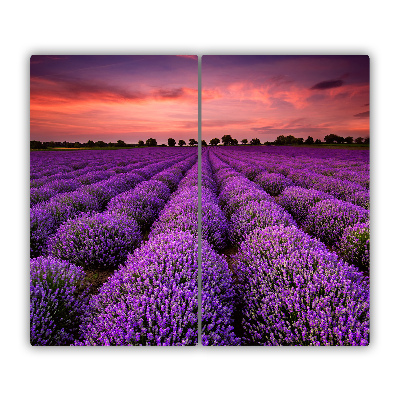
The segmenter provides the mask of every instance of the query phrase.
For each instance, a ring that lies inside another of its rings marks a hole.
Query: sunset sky
[[[160,144],[166,143],[168,138],[181,139],[197,138],[198,69],[196,56],[31,56],[31,140],[83,142],[102,140],[106,142],[121,140],[131,144],[154,136]],[[275,140],[280,134],[306,138],[310,136],[321,139],[331,132],[342,136],[369,137],[369,58],[364,56],[202,56],[202,138],[208,142],[212,138],[230,134],[239,140],[257,137],[263,142]]]
[[[310,135],[315,139],[323,139],[328,134],[333,133],[342,136],[369,137],[369,56],[202,56],[202,138],[208,142],[215,137],[221,138],[226,133],[239,140],[258,137],[262,142],[275,140],[278,135],[289,135],[306,138]]]
[[[111,142],[123,140],[127,143],[133,143],[153,137],[160,143],[166,143],[169,137],[173,137],[177,142],[180,138],[187,142],[189,138],[197,139],[198,93],[198,65],[197,56],[137,56],[32,56],[30,62],[31,67],[30,96],[31,140],[52,141],[86,142],[89,140]]]

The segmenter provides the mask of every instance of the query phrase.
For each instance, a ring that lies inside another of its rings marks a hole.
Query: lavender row
[[[189,231],[172,230],[168,228],[155,234],[155,229],[159,229],[161,216],[153,225],[149,235],[149,240],[131,254],[127,260],[101,288],[98,295],[93,296],[90,302],[90,311],[87,315],[83,328],[84,339],[75,343],[77,345],[195,345],[197,341],[197,237]],[[194,165],[181,181],[177,193],[190,180],[197,165]],[[172,176],[167,177],[172,189],[180,180],[171,180]],[[172,196],[162,212],[172,203]]]
[[[85,284],[85,273],[82,268],[62,260],[51,257],[40,257],[30,260],[30,343],[35,346],[64,345],[69,345],[75,341],[82,339],[81,326],[88,311],[89,298],[88,293],[88,288]]]
[[[60,225],[70,219],[74,219],[85,213],[92,212],[101,212],[105,209],[108,202],[114,197],[133,188],[142,181],[146,180],[170,166],[173,162],[167,161],[163,161],[158,163],[150,165],[135,172],[123,174],[119,174],[103,181],[88,185],[72,192],[58,195],[47,202],[41,203],[34,206],[30,209],[31,253],[31,257],[35,257],[46,253],[48,238],[55,233]]]
[[[296,224],[292,217],[282,207],[275,203],[274,199],[259,186],[225,163],[213,154],[211,154],[210,159],[216,181],[219,187],[219,201],[223,210],[229,219],[228,237],[231,244],[236,247],[254,230],[269,226],[282,224],[286,226]]]
[[[292,215],[302,229],[333,247],[343,259],[355,265],[362,270],[369,270],[369,211],[352,203],[339,200],[330,194],[322,191],[295,186],[292,181],[280,174],[265,172],[258,172],[257,167],[240,164],[237,168],[243,171],[269,193],[275,197],[276,202]],[[358,228],[353,227],[359,224],[363,224]]]
[[[202,157],[202,174],[201,179],[202,201],[202,243],[202,344],[206,346],[240,345],[240,339],[234,332],[234,314],[237,308],[238,300],[234,285],[233,277],[225,257],[209,250],[208,243],[215,249],[220,250],[228,245],[228,220],[218,204],[217,187],[214,178],[207,151]],[[213,232],[219,232],[218,236]]]
[[[223,228],[227,226],[226,220],[216,201],[212,183],[207,172],[207,165],[202,163],[202,183],[205,182],[205,188],[202,184],[202,255],[201,259],[202,271],[202,344],[207,345],[235,345],[239,342],[233,332],[232,319],[235,304],[235,294],[233,288],[232,276],[225,259],[216,253],[213,248],[220,249],[225,246],[225,234]],[[156,237],[167,232],[188,232],[196,239],[198,228],[198,173],[197,168],[193,168],[181,182],[178,189],[160,215],[159,219],[153,226],[150,237]]]
[[[251,345],[368,345],[369,329],[369,282],[354,266],[348,265],[327,249],[325,245],[298,229],[295,223],[285,223],[278,218],[270,223],[254,223],[261,220],[260,215],[269,215],[268,201],[273,201],[259,186],[249,180],[214,155],[210,156],[220,190],[220,198],[230,219],[230,225],[237,224],[239,219],[231,219],[235,215],[235,207],[249,215],[252,222],[243,239],[238,242],[239,248],[238,254],[234,258],[233,266],[239,278],[238,290],[242,303],[242,326],[244,333],[241,344]],[[261,206],[254,211],[254,203]]]
[[[57,285],[67,292],[70,299],[74,299],[73,306],[67,307],[65,296],[61,295],[58,290],[54,290],[54,286],[45,292],[40,289],[43,284],[43,279],[48,281],[49,270],[55,266],[64,268],[66,270],[80,271],[77,281],[81,286],[85,275],[81,267],[52,257],[54,256],[63,257],[87,267],[90,262],[95,262],[100,268],[105,262],[116,265],[115,258],[121,260],[122,254],[126,249],[132,250],[138,245],[140,233],[137,222],[120,210],[107,210],[106,212],[88,215],[69,221],[61,227],[55,236],[50,239],[50,255],[47,259],[42,257],[31,260],[31,269],[39,262],[45,266],[42,278],[31,284],[31,338],[32,344],[42,345],[50,343],[60,345],[75,342],[82,345],[88,336],[89,320],[95,319],[94,298],[89,308],[87,296],[78,296],[76,291],[72,290],[68,283],[56,278]],[[152,180],[137,185],[137,194],[141,193],[145,196],[150,197],[156,193],[166,200],[169,196],[170,190],[167,184],[173,189],[179,181],[181,173],[196,161],[193,157],[155,175]],[[59,338],[62,328],[57,318],[57,309],[68,308],[72,316],[77,309],[85,311],[78,313],[74,321],[79,325],[79,330],[75,329],[70,335],[62,340]],[[69,254],[58,254],[54,247],[55,242],[61,246],[65,244],[66,249],[73,248]],[[39,303],[43,306],[38,308],[36,298],[40,298]],[[47,315],[46,322],[42,315]],[[108,289],[102,289],[102,294]],[[130,243],[136,240],[138,243]],[[173,171],[176,176],[172,176]]]
[[[120,166],[115,167],[115,164],[107,164],[100,168],[97,166],[92,166],[84,168],[84,170],[76,171],[73,173],[61,173],[53,175],[49,177],[46,176],[40,180],[36,180],[30,184],[35,186],[31,187],[30,194],[31,205],[48,200],[52,197],[61,193],[73,191],[82,186],[96,183],[107,179],[118,174],[125,174],[138,171],[149,164],[149,162],[137,162],[137,163]],[[177,161],[182,157],[176,157],[168,162]]]
[[[325,191],[326,192],[341,200],[349,201],[364,208],[369,208],[369,173],[346,173],[331,166],[335,162],[330,159],[330,167],[320,161],[316,162],[312,160],[307,163],[297,161],[293,162],[288,157],[284,158],[280,158],[275,161],[258,159],[254,157],[251,164],[243,160],[243,154],[232,154],[225,151],[218,154],[222,159],[238,170],[242,172],[250,179],[258,179],[260,184],[265,185],[265,189],[271,194],[277,196],[285,187],[293,185]],[[329,176],[334,174],[340,176],[340,179]],[[356,176],[360,177],[359,182],[356,181]],[[343,167],[342,162],[339,166]],[[351,178],[346,180],[344,177]]]
[[[152,224],[170,196],[170,191],[174,190],[188,168],[194,163],[195,159],[192,157],[158,173],[150,181],[141,182],[134,188],[112,198],[103,213],[89,213],[67,221],[59,227],[56,233],[49,238],[48,245],[48,251],[50,255],[92,269],[114,269],[124,262],[128,256],[142,241],[144,231]]]
[[[241,243],[239,251],[234,260],[234,265],[239,278],[239,288],[243,303],[243,343],[249,345],[369,345],[369,280],[353,266],[343,262],[320,242],[295,227],[272,226],[261,230],[256,230]]]
[[[197,258],[197,211],[197,165],[188,172],[153,226],[147,242],[129,256],[127,263],[101,288],[99,295],[91,300],[92,314],[85,326],[85,340],[78,344],[93,345],[193,345],[197,343]],[[203,342],[210,344],[236,344],[231,325],[226,326],[223,312],[227,313],[227,303],[232,301],[232,289],[224,290],[227,280],[230,276],[225,260],[214,252],[205,240],[202,247],[203,283]],[[178,203],[187,203],[178,209],[173,206]],[[216,285],[219,289],[218,299],[214,294]],[[182,212],[186,220],[179,217]],[[116,321],[115,315],[119,316]]]
[[[137,165],[140,169],[140,163],[147,162],[145,163],[154,162],[158,160],[183,155],[194,155],[193,149],[185,148],[174,149],[172,155],[170,149],[155,148],[142,148],[140,149],[118,150],[119,151],[101,150],[74,151],[62,152],[58,151],[42,152],[31,152],[30,161],[31,159],[31,181],[43,178],[51,179],[53,175],[57,175],[78,172],[80,171],[99,170],[103,168],[123,168],[124,166]]]

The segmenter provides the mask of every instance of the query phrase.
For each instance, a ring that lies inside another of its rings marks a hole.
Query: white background
[[[399,84],[398,13],[392,2],[342,1],[329,2],[313,1],[259,2],[201,1],[132,2],[67,1],[8,2],[2,6],[0,80],[0,108],[2,137],[1,177],[2,181],[1,278],[0,283],[2,367],[0,386],[4,398],[56,399],[185,398],[227,399],[290,398],[359,399],[394,398],[398,392],[399,316],[399,208],[398,142],[399,128]],[[31,54],[367,54],[371,60],[371,132],[372,202],[371,345],[366,348],[57,348],[32,348],[29,342],[29,59]]]

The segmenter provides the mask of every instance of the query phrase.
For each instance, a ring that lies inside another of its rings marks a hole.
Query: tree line
[[[103,148],[107,147],[124,148],[147,146],[151,147],[154,146],[158,146],[157,140],[153,138],[149,138],[144,142],[143,140],[139,140],[137,144],[126,144],[123,140],[119,140],[116,142],[111,142],[107,143],[103,141],[96,141],[88,140],[87,142],[83,143],[77,141],[75,142],[71,142],[65,141],[61,142],[57,141],[44,142],[35,140],[30,141],[30,149],[39,149],[58,148],[62,147],[67,148],[93,148],[98,147]],[[176,140],[172,138],[168,138],[168,145],[172,147],[176,145]],[[191,146],[195,146],[199,143],[194,139],[189,139],[188,143],[190,147]],[[183,140],[179,140],[177,144],[181,147],[186,145],[186,142]],[[161,144],[161,146],[167,146],[166,144]]]
[[[30,142],[30,149],[43,149],[60,147],[71,148],[75,148],[114,147],[119,148],[149,146],[147,147],[158,146],[157,139],[150,138],[145,141],[139,140],[137,144],[127,144],[122,140],[107,143],[103,141],[99,141],[95,142],[91,140],[85,143],[75,142],[55,142],[57,141],[43,142],[34,140]],[[322,144],[323,142],[319,139],[315,139],[309,135],[307,139],[297,138],[291,135],[285,136],[280,134],[273,143],[267,141],[262,144],[267,145],[299,145]],[[354,143],[359,144],[369,144],[369,138],[365,138],[359,137],[355,139],[350,136],[344,137],[334,134],[329,134],[324,137],[324,144],[331,144],[335,143],[340,144],[350,144]],[[225,146],[230,145],[239,145],[239,141],[230,135],[225,135],[220,139],[215,137],[209,141],[210,146],[215,146],[221,143]],[[262,145],[260,138],[254,138],[249,141],[243,138],[240,142],[243,145]],[[177,141],[172,138],[168,138],[168,146],[173,147],[177,144],[181,147],[186,145],[186,141],[182,140]],[[199,143],[194,139],[189,139],[188,146],[195,146]],[[202,146],[208,146],[206,140],[201,141]],[[167,146],[165,143],[160,146]]]
[[[346,137],[342,137],[338,135],[333,134],[329,134],[324,137],[324,143],[319,139],[314,140],[313,136],[308,136],[308,138],[304,140],[303,138],[297,138],[292,135],[285,136],[281,135],[276,138],[275,141],[271,142],[267,141],[262,144],[266,145],[298,145],[323,144],[321,143],[331,144],[335,143],[344,144],[342,143],[350,144],[354,143],[359,144],[369,144],[369,138],[359,137],[355,139],[350,136]],[[232,145],[239,145],[238,139],[233,139],[231,135],[224,135],[221,139],[217,138],[212,138],[209,142],[210,145],[215,146],[222,142],[223,146]],[[249,141],[247,139],[243,139],[240,141],[242,145],[262,145],[260,138],[254,138]],[[202,144],[204,146],[208,145],[203,139]]]

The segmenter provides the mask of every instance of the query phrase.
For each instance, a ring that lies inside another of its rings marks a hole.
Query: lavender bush
[[[240,281],[239,288],[243,303],[243,312],[244,344],[267,345],[368,345],[369,335],[369,281],[354,267],[343,262],[333,253],[328,251],[324,245],[293,226],[287,227],[275,226],[255,231],[241,244],[238,254],[235,258],[235,266]]]
[[[139,192],[134,189],[133,190],[125,192],[111,199],[107,206],[107,210],[112,213],[118,213],[129,217],[135,220],[143,230],[148,229],[157,217],[159,212],[165,206],[165,201],[149,193]]]
[[[265,191],[273,196],[277,196],[286,188],[293,185],[293,182],[282,174],[276,173],[263,172],[255,176],[254,181],[260,185]]]
[[[50,203],[37,204],[30,209],[30,256],[33,258],[41,255],[45,255],[47,251],[47,242],[49,237],[55,233],[60,224],[75,216],[76,214],[72,208],[65,204],[49,202]]]
[[[88,345],[195,345],[197,341],[197,298],[198,294],[197,283],[197,239],[188,232],[175,232],[155,236],[130,255],[125,265],[118,270],[101,288],[98,295],[93,296],[90,303],[91,311],[88,315],[84,328],[84,340],[75,344]]]
[[[341,238],[345,229],[358,223],[369,221],[369,211],[363,208],[350,203],[335,199],[319,201],[315,206],[311,208],[304,222],[304,229],[312,235],[317,237],[329,245],[337,245]]]
[[[281,195],[277,200],[278,204],[279,204],[293,216],[296,220],[303,223],[310,210],[314,205],[320,201],[333,198],[332,196],[323,192],[312,189],[308,189],[297,186],[292,186],[286,188]]]
[[[88,297],[87,292],[89,288],[84,282],[85,274],[82,268],[64,261],[49,257],[40,257],[30,260],[30,341],[33,346],[68,345],[81,338],[80,333],[80,326],[87,311],[88,303]]]
[[[237,245],[241,243],[249,233],[256,229],[261,229],[268,226],[279,225],[287,226],[296,224],[292,217],[284,209],[278,205],[267,201],[250,201],[245,206],[234,213],[231,217],[229,225],[229,239],[233,245]]]
[[[365,271],[369,271],[370,265],[370,225],[368,220],[368,222],[356,224],[345,229],[338,246],[338,251],[344,260],[354,265],[360,269]]]
[[[101,269],[113,269],[126,260],[127,255],[135,249],[140,243],[142,239],[139,226],[133,219],[121,214],[98,213],[96,214],[87,214],[75,219],[65,222],[49,240],[49,254],[55,257],[63,259],[86,268]]]

